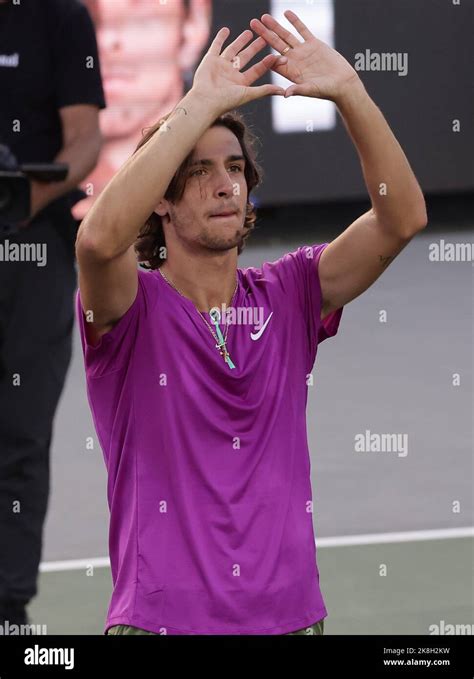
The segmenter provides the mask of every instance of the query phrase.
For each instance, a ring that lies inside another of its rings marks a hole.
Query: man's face
[[[183,0],[97,0],[97,10],[98,24],[96,28],[107,107],[100,115],[105,138],[119,138],[141,131],[143,124],[165,113],[171,101],[173,106],[183,93],[182,72],[182,52],[185,48],[187,55],[194,46],[197,56],[205,41],[201,24],[184,36],[185,19],[189,22],[195,21],[187,16]],[[209,2],[203,2],[203,9],[209,8]]]
[[[165,236],[171,228],[176,238],[185,246],[195,249],[218,251],[226,251],[240,244],[247,230],[244,225],[248,192],[244,173],[245,161],[242,157],[242,149],[236,136],[227,128],[216,126],[207,130],[194,148],[192,159],[197,161],[208,160],[210,164],[200,163],[189,167],[183,198],[175,204],[163,200],[163,210],[156,210],[161,214],[168,213],[171,223],[165,225]],[[233,211],[233,215],[226,217],[215,217],[213,213]]]

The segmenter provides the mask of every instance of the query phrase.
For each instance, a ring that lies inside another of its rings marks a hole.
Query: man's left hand
[[[341,97],[345,91],[360,80],[356,71],[342,55],[322,41],[315,37],[295,13],[287,9],[284,13],[303,39],[303,43],[289,31],[284,28],[269,14],[263,14],[260,20],[254,18],[250,22],[250,27],[263,38],[272,48],[281,53],[289,44],[290,48],[285,54],[287,62],[271,69],[295,83],[286,90],[285,97],[299,95],[331,100],[335,102]]]

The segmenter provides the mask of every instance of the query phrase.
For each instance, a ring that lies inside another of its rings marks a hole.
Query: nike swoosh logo
[[[257,340],[260,338],[269,322],[273,314],[273,312],[271,312],[264,324],[257,333],[252,333],[251,331],[250,335],[252,340]]]

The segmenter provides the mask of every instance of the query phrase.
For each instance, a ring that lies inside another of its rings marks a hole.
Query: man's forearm
[[[406,235],[413,233],[426,224],[426,210],[424,197],[414,174],[403,151],[380,110],[367,93],[361,81],[357,80],[354,85],[349,86],[336,102],[340,113],[359,154],[365,180],[374,211],[380,224],[391,231]]]
[[[101,136],[98,130],[96,135],[79,135],[59,152],[53,162],[69,164],[68,178],[60,182],[40,182],[35,180],[31,181],[31,202],[30,219],[50,203],[78,186],[81,181],[86,178],[96,165],[101,146]]]
[[[136,241],[139,231],[164,195],[177,169],[218,114],[213,108],[210,101],[191,90],[177,105],[169,118],[141,148],[128,159],[106,186],[82,222],[77,236],[76,247],[80,241],[107,257],[114,257],[124,252]]]

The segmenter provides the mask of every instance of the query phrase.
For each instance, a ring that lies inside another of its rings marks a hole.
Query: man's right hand
[[[283,65],[287,62],[287,58],[280,55],[268,55],[243,73],[241,71],[259,51],[266,47],[266,42],[263,38],[259,37],[246,47],[253,36],[252,30],[245,30],[230,44],[221,52],[224,43],[231,32],[226,26],[219,30],[210,47],[195,73],[192,90],[201,97],[209,102],[217,116],[254,100],[271,95],[284,95],[285,89],[275,85],[269,84],[251,87],[253,83],[273,67]]]

